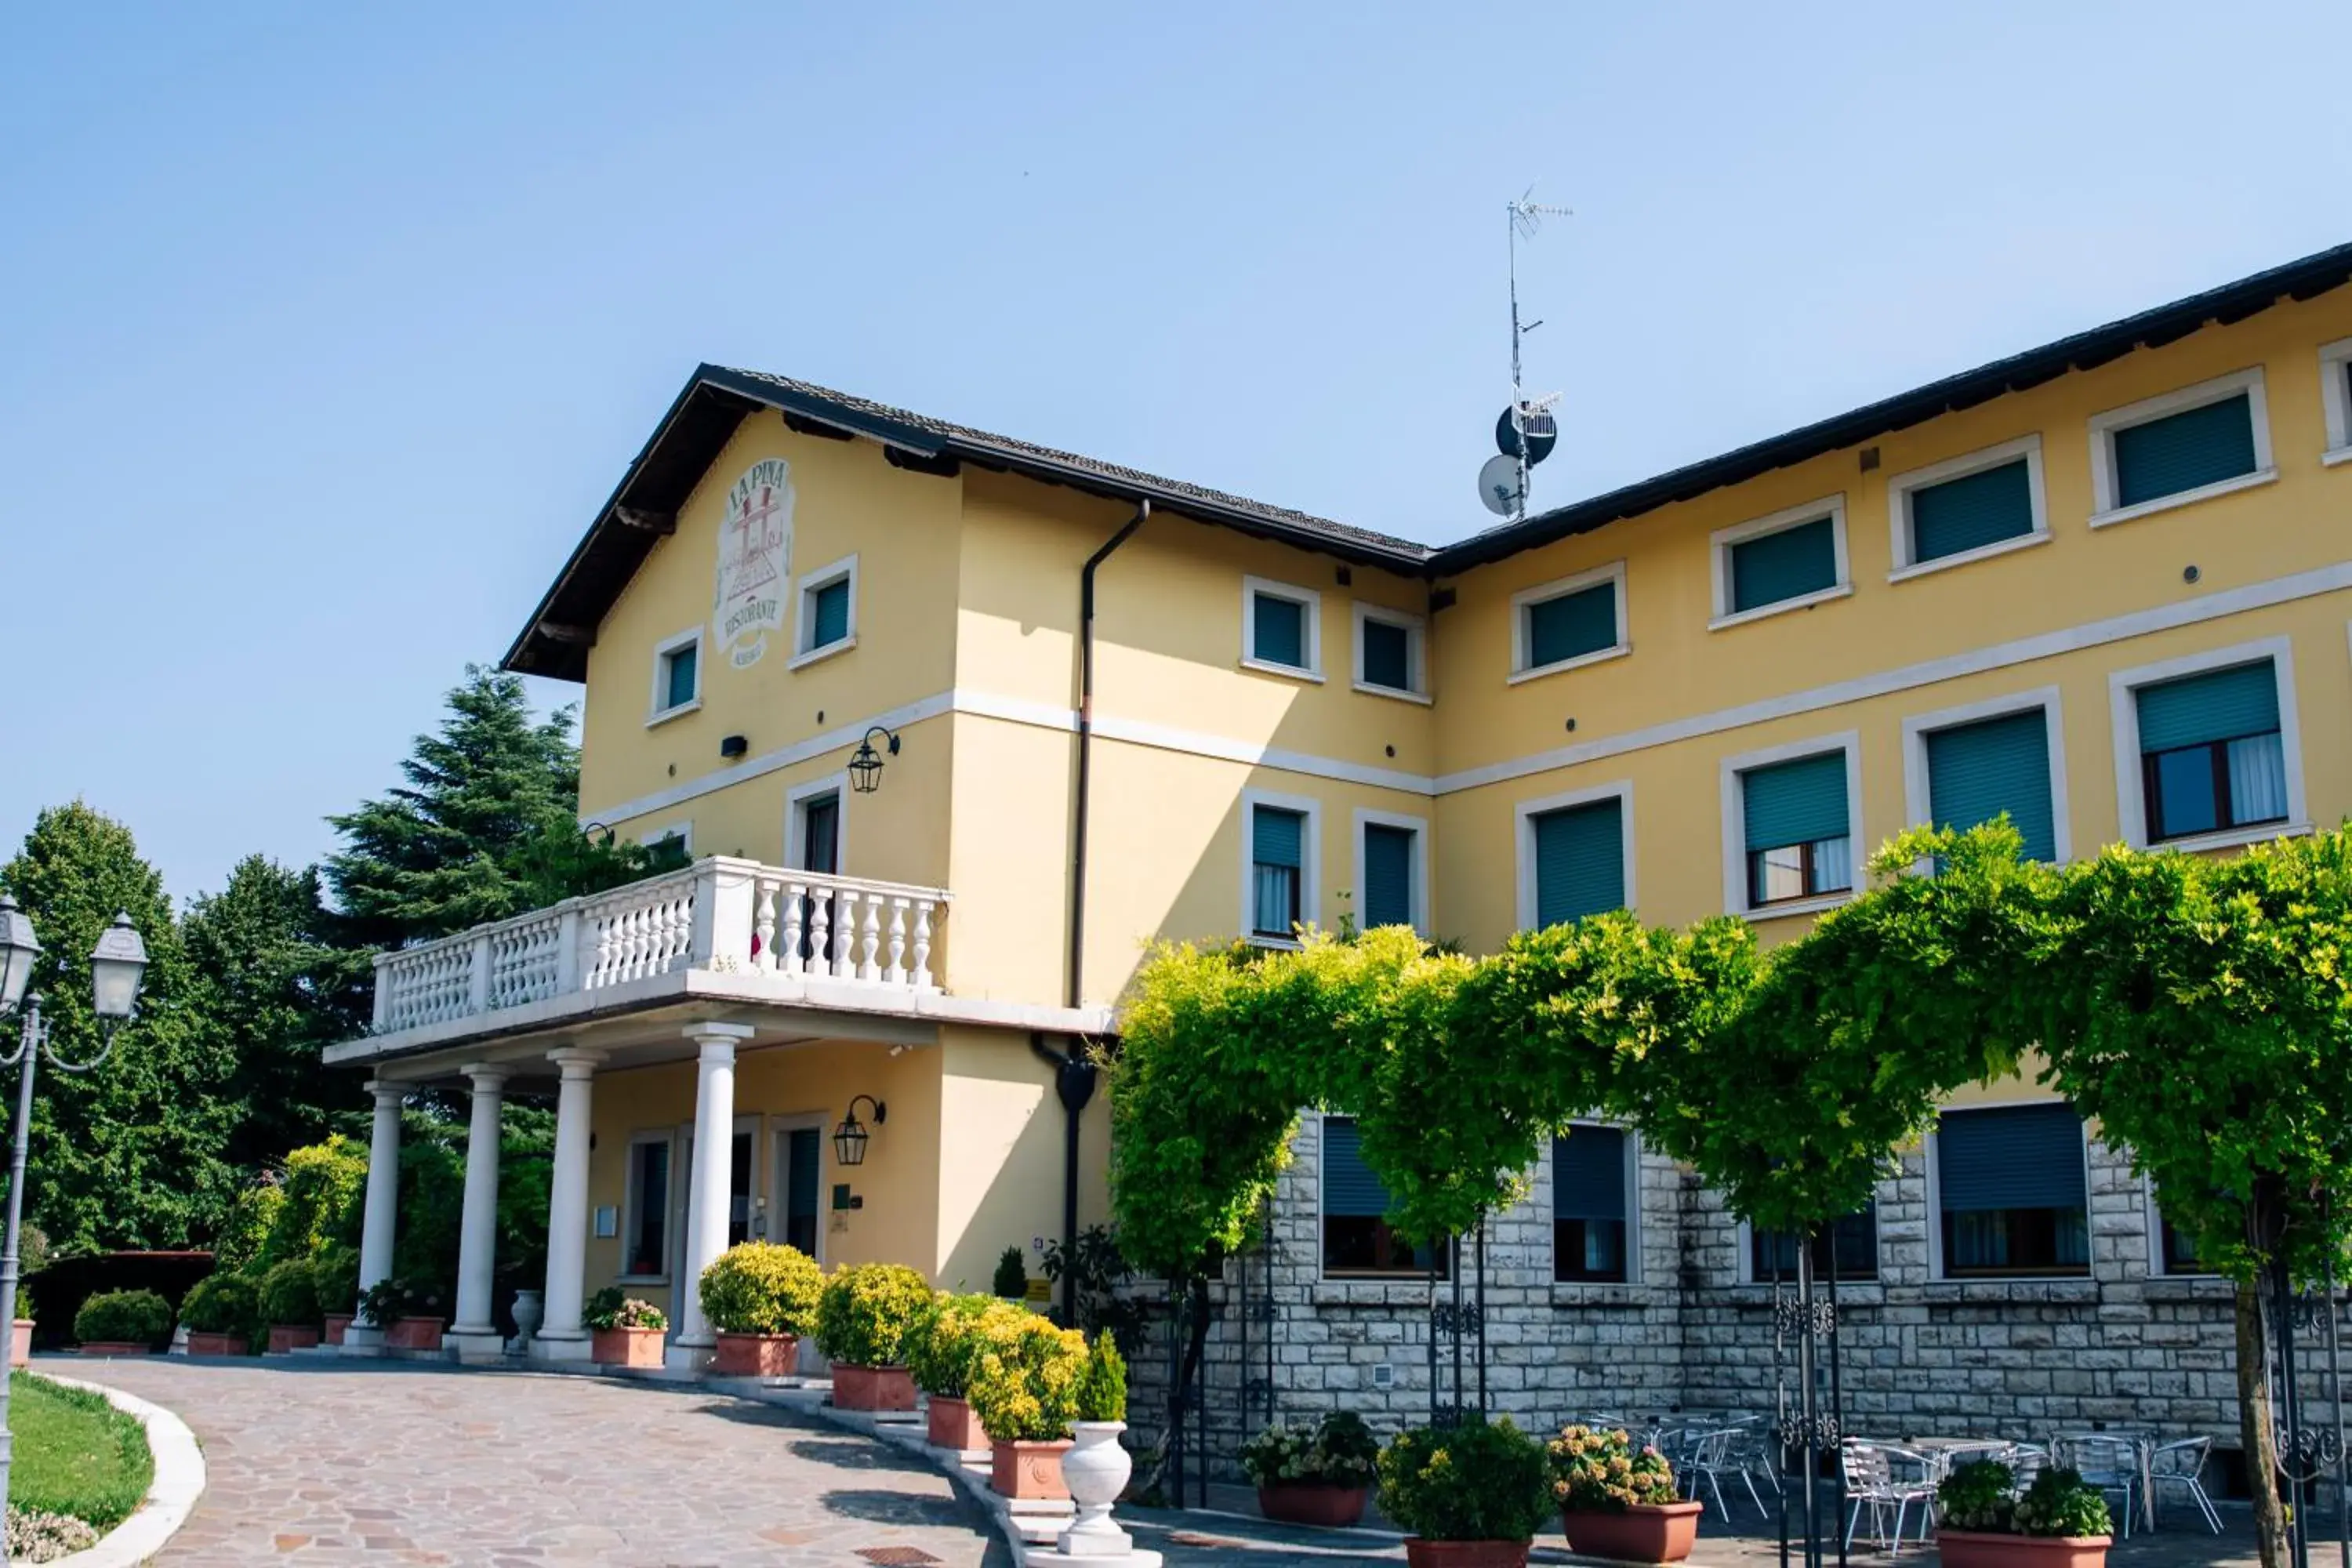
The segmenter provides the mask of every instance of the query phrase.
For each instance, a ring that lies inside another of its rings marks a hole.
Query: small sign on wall
[[[1051,1281],[1042,1279],[1029,1279],[1025,1285],[1025,1300],[1030,1302],[1049,1303],[1051,1300]]]
[[[616,1237],[618,1233],[618,1211],[616,1205],[600,1205],[593,1210],[593,1233],[595,1238],[609,1239]]]

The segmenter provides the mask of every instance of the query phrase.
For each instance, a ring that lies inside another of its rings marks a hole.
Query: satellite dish
[[[1549,409],[1526,408],[1520,416],[1527,436],[1528,463],[1531,467],[1543,461],[1553,451],[1558,437],[1556,418]],[[1507,407],[1498,418],[1496,437],[1498,452],[1515,459],[1519,456],[1518,432],[1514,426],[1511,411]]]
[[[1517,510],[1520,499],[1518,465],[1515,456],[1502,455],[1488,459],[1481,468],[1478,479],[1480,499],[1489,510],[1499,516],[1510,516]]]

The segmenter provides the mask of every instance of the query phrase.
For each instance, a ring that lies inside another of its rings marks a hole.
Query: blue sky
[[[322,816],[381,790],[467,660],[495,658],[697,361],[771,368],[961,420],[1433,542],[1483,523],[1472,483],[1507,388],[1503,202],[1524,188],[1573,209],[1522,253],[1533,384],[1562,393],[1562,448],[1538,474],[1538,504],[1565,501],[2352,237],[2352,121],[2343,89],[2352,5],[2313,5],[1300,6],[267,5],[15,6],[0,26],[0,847],[77,794],[130,823],[179,897],[215,888],[245,852],[304,862],[331,846]]]

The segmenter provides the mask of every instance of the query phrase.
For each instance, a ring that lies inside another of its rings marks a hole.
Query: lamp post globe
[[[13,1013],[23,1002],[40,948],[32,922],[12,898],[0,893],[0,1014]]]
[[[126,912],[119,912],[91,952],[94,1011],[100,1019],[116,1025],[133,1017],[148,957],[144,943]]]

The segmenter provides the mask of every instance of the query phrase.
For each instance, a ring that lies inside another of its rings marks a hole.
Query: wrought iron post
[[[1488,1412],[1487,1380],[1487,1351],[1486,1327],[1486,1259],[1485,1235],[1486,1216],[1481,1213],[1475,1233],[1475,1246],[1477,1283],[1474,1308],[1474,1325],[1476,1337],[1475,1361],[1477,1382],[1477,1408],[1483,1420]]]
[[[1844,1568],[1846,1552],[1841,1522],[1843,1508],[1842,1468],[1836,1478],[1831,1507],[1824,1515],[1819,1478],[1824,1452],[1833,1453],[1842,1439],[1842,1386],[1834,1277],[1834,1241],[1831,1242],[1832,1279],[1826,1300],[1818,1293],[1812,1254],[1813,1232],[1797,1237],[1794,1300],[1786,1293],[1777,1256],[1773,1272],[1773,1318],[1777,1436],[1785,1473],[1791,1453],[1800,1455],[1801,1542],[1792,1542],[1789,1487],[1782,1488],[1780,1510],[1780,1563],[1786,1568],[1794,1561],[1809,1568],[1823,1568],[1833,1541],[1835,1560]],[[1790,1389],[1792,1341],[1795,1389]]]

